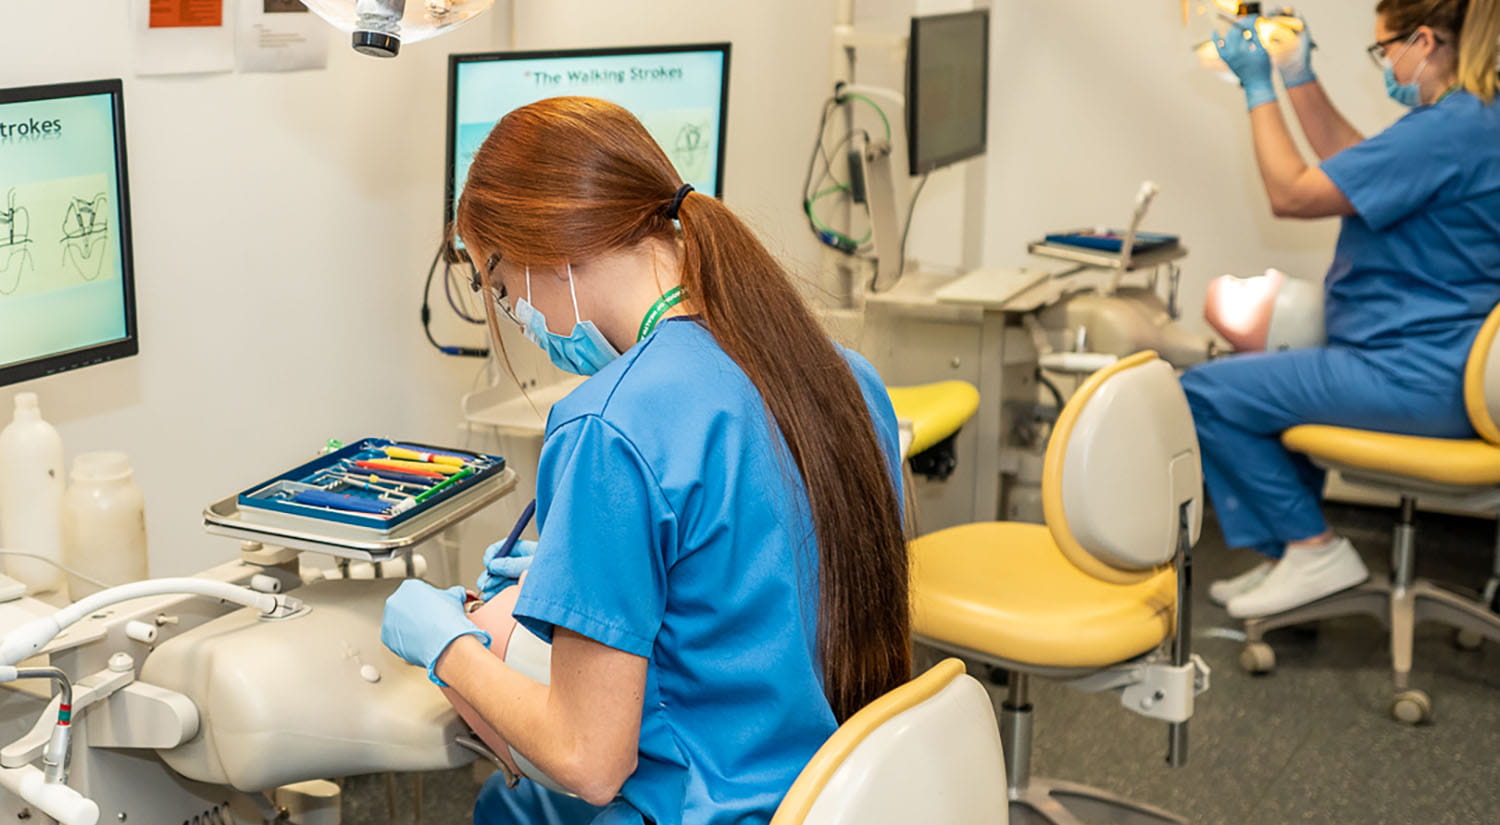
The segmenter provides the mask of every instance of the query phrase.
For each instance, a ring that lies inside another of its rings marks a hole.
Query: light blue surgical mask
[[[570,292],[575,312],[575,324],[568,336],[550,332],[544,315],[531,304],[529,266],[526,271],[527,296],[517,300],[515,314],[522,327],[523,335],[546,353],[553,364],[563,370],[580,375],[592,375],[619,356],[619,352],[609,343],[592,321],[583,321],[579,314],[571,264],[567,264]]]
[[[1413,108],[1421,104],[1421,89],[1419,83],[1422,74],[1427,64],[1426,58],[1419,65],[1411,83],[1407,84],[1400,84],[1396,78],[1394,66],[1411,46],[1418,35],[1413,35],[1401,52],[1395,59],[1386,61],[1384,74],[1387,92],[1391,99],[1409,108]]]

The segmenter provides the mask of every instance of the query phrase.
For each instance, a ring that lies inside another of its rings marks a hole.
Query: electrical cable
[[[471,308],[467,306],[467,302],[464,298],[455,299],[455,289],[459,296],[463,296],[463,291],[465,284],[454,275],[452,262],[445,260],[443,265],[444,271],[444,288],[445,296],[452,311],[462,320],[473,325],[483,325],[487,323],[486,319],[473,312]],[[455,284],[456,279],[460,282]]]
[[[860,101],[865,103],[874,109],[879,116],[884,126],[885,139],[888,141],[892,139],[892,129],[888,118],[882,107],[877,104],[873,99],[863,94],[855,92],[843,93],[843,99],[851,99]],[[842,98],[838,102],[843,103]]]
[[[906,262],[906,249],[913,216],[918,199],[930,176],[930,172],[923,175],[912,195],[901,235],[900,246],[900,261],[898,265],[897,280],[904,275],[904,269]]]
[[[42,555],[25,551],[0,549],[0,555],[8,555],[29,558],[43,562],[69,575],[79,579],[90,585],[106,589],[112,586],[63,565]]]
[[[1038,367],[1035,372],[1035,377],[1042,386],[1049,391],[1053,398],[1056,406],[1056,410],[1060,413],[1062,409],[1066,406],[1065,400],[1060,390],[1054,382],[1046,376],[1042,369]]]
[[[823,223],[815,214],[816,203],[819,199],[839,191],[850,191],[850,186],[833,175],[833,159],[831,154],[850,144],[855,137],[862,135],[868,141],[869,133],[863,129],[854,130],[844,136],[830,150],[826,144],[827,122],[832,111],[853,96],[840,96],[836,93],[824,101],[814,146],[810,155],[803,186],[802,209],[807,219],[809,228],[822,244],[847,255],[856,255],[872,235],[868,230],[862,238],[854,238]],[[834,183],[833,189],[825,189],[815,194],[811,192],[815,185],[821,185],[825,180]],[[823,173],[814,180],[820,157],[823,161]],[[865,210],[868,217],[869,205],[865,203]],[[873,102],[866,98],[866,102],[873,106]]]
[[[490,352],[489,348],[479,348],[442,345],[434,337],[431,330],[431,310],[429,301],[432,283],[435,276],[438,264],[444,253],[446,246],[446,240],[438,249],[429,267],[423,289],[420,313],[420,319],[424,334],[432,346],[444,354],[454,356],[484,358],[489,356]]]

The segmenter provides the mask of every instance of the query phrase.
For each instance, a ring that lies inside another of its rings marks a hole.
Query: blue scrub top
[[[816,635],[817,593],[816,540],[802,481],[756,387],[693,318],[669,320],[551,409],[536,485],[539,547],[515,613],[523,625],[548,641],[554,626],[564,627],[616,649],[649,658],[637,769],[595,823],[640,823],[643,817],[660,825],[767,822],[798,773],[837,726],[822,687]],[[865,398],[900,495],[898,433],[894,411],[877,373],[863,357],[844,351]]]
[[[1392,363],[1412,384],[1451,383],[1462,371],[1479,326],[1500,300],[1500,108],[1459,89],[1432,105],[1415,108],[1387,130],[1328,159],[1321,168],[1348,198],[1359,214],[1345,218],[1334,259],[1326,281],[1326,327],[1329,344],[1357,347]]]

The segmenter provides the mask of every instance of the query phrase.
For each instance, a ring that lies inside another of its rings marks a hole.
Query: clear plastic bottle
[[[142,580],[148,576],[148,555],[143,496],[133,480],[133,472],[126,453],[110,451],[80,454],[74,461],[70,484],[64,497],[64,560],[68,567],[111,586]],[[71,575],[68,579],[69,595],[75,601],[102,589]]]
[[[20,393],[15,396],[14,420],[0,433],[0,547],[34,554],[58,562],[62,561],[62,541],[63,453],[61,439],[56,429],[42,419],[37,396],[33,393]],[[35,559],[6,555],[4,565],[7,574],[26,585],[32,596],[59,591],[63,585],[63,575],[56,567]]]

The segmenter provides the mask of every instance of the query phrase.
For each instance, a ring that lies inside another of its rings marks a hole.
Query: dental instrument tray
[[[1051,233],[1045,236],[1045,243],[1096,251],[1119,253],[1123,248],[1130,230],[1087,229],[1055,233]],[[1180,240],[1178,236],[1155,233],[1137,232],[1131,245],[1132,253],[1136,255],[1177,246]]]
[[[334,450],[210,505],[204,512],[205,530],[214,534],[368,561],[386,560],[480,510],[516,487],[515,476],[501,457],[379,438],[366,438]]]

